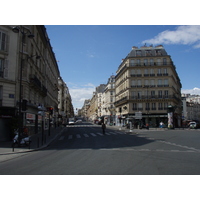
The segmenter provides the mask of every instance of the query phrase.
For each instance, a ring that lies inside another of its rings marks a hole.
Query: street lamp
[[[29,29],[28,29],[23,26],[15,26],[17,27],[13,27],[12,30],[15,33],[19,33],[19,31],[22,35],[21,48],[21,63],[19,73],[20,71],[19,76],[19,117],[18,115],[19,119],[19,125],[18,142],[19,142],[18,145],[20,145],[21,137],[23,122],[22,107],[21,103],[22,99],[21,100],[22,92],[22,75],[23,65],[23,61],[24,45],[26,35],[29,39],[33,39],[34,37],[34,36]]]

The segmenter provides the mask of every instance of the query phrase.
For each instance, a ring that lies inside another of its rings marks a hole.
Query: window
[[[169,84],[168,83],[168,79],[164,79],[164,86],[168,86]]]
[[[149,86],[149,80],[147,78],[145,81],[145,86]]]
[[[130,66],[134,66],[134,60],[130,60]]]
[[[137,110],[137,103],[133,103],[133,110]]]
[[[136,72],[135,68],[134,70],[133,68],[131,71],[131,76],[135,76]]]
[[[156,55],[162,55],[161,50],[156,50]]]
[[[158,71],[158,75],[162,75],[162,69],[159,68]]]
[[[146,59],[144,59],[144,65],[147,66],[148,64],[148,60]]]
[[[138,69],[137,72],[137,76],[141,76],[141,69]]]
[[[162,86],[162,79],[158,79],[158,86]]]
[[[137,66],[140,66],[140,59],[137,59]]]
[[[0,50],[3,51],[7,51],[7,35],[4,33],[0,31]]]
[[[162,98],[162,91],[160,89],[158,92],[158,97],[161,98]]]
[[[136,50],[136,56],[141,56],[142,54],[141,50]]]
[[[160,65],[161,63],[161,59],[157,59],[157,65]]]
[[[139,111],[143,110],[142,103],[138,103],[138,110],[141,110]]]
[[[145,52],[146,56],[150,56],[151,54],[151,50],[146,50]]]
[[[163,103],[159,103],[158,106],[158,110],[163,110]]]
[[[148,69],[145,69],[144,72],[144,76],[147,76],[148,74]]]
[[[137,92],[138,99],[141,99],[142,95],[142,92],[140,91]]]
[[[131,87],[135,87],[136,85],[136,80],[132,80],[131,83]]]
[[[152,103],[152,110],[156,110],[156,103]]]
[[[142,80],[137,80],[137,86],[140,87],[142,86],[141,81]]]
[[[150,65],[153,66],[154,64],[154,63],[153,59],[150,59]]]
[[[165,90],[164,93],[165,98],[168,98],[168,90]]]
[[[8,60],[5,60],[0,58],[0,78],[8,78]]]
[[[136,93],[137,92],[133,91],[131,93],[132,98],[135,98],[136,97]]]
[[[164,109],[167,110],[168,108],[168,103],[166,103],[168,102],[164,103]]]
[[[146,110],[150,110],[150,103],[146,103]]]
[[[4,60],[2,59],[0,59],[0,78],[3,78],[4,76]]]
[[[164,75],[168,75],[167,68],[164,68]]]
[[[3,92],[3,86],[0,86],[0,106],[2,106],[3,94],[2,96]]]
[[[165,58],[163,58],[163,65],[167,65],[167,59]]]
[[[151,98],[155,98],[155,91],[151,91]]]
[[[155,80],[153,79],[150,80],[150,85],[153,86],[155,86]]]

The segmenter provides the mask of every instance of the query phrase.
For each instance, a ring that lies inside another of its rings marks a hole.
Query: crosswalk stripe
[[[78,133],[76,136],[77,138],[81,138],[81,137]]]
[[[115,133],[122,134],[126,134],[123,132],[117,132]]]
[[[103,134],[99,132],[95,133],[87,133],[89,134],[84,133],[83,135],[79,134],[74,135],[74,137],[78,138],[78,139],[82,138],[82,136],[86,137],[90,137],[90,135],[94,137],[98,136],[96,135],[103,136],[104,136],[104,134]],[[122,132],[105,132],[105,135],[109,135],[113,134],[112,135],[122,134],[126,134]],[[73,135],[68,135],[68,139],[71,140],[69,139],[73,139]],[[62,136],[58,139],[61,140],[62,140],[66,137],[64,136]]]
[[[59,140],[63,140],[65,136],[61,136],[59,139]]]
[[[112,132],[108,132],[111,134],[117,135],[116,134],[118,133]]]
[[[68,139],[72,139],[72,135],[70,135],[69,134]]]

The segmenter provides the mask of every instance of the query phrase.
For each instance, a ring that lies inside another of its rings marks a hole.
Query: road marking
[[[95,137],[97,136],[93,133],[90,133],[90,135],[91,135]]]
[[[78,133],[76,136],[78,139],[81,138],[81,137]]]
[[[121,134],[125,134],[127,133],[121,132],[117,132],[116,133]]]
[[[103,136],[103,134],[101,133],[95,133],[101,136]]]
[[[88,134],[84,134],[85,137],[89,137],[89,135]]]
[[[105,132],[106,135],[111,135],[109,133]]]
[[[108,132],[111,134],[117,135],[116,134],[118,133],[112,132]]]
[[[70,135],[69,134],[68,139],[72,139],[72,135]]]
[[[63,140],[65,136],[61,136],[59,139],[59,140]]]

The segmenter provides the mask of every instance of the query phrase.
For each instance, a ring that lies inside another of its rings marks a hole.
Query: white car
[[[69,121],[68,124],[70,125],[74,125],[76,123],[73,121]]]
[[[197,128],[197,123],[195,122],[190,122],[189,124],[189,128]]]

